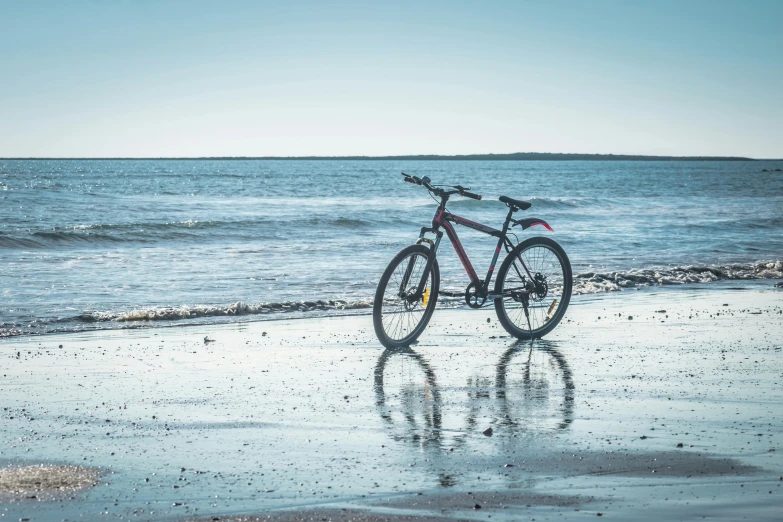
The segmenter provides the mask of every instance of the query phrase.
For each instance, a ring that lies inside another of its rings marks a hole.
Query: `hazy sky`
[[[576,1],[314,1],[40,1],[0,0],[0,157],[134,157],[193,156],[455,154],[523,151],[783,157],[783,0]]]

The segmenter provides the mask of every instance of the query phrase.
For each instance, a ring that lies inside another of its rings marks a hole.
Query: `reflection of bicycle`
[[[466,303],[472,308],[480,308],[489,300],[493,301],[499,321],[510,335],[523,339],[540,338],[554,329],[564,315],[570,299],[572,287],[572,274],[569,260],[561,246],[548,237],[531,237],[516,245],[508,238],[509,226],[521,226],[523,230],[538,224],[552,230],[546,222],[538,218],[512,219],[513,212],[530,208],[531,203],[502,196],[498,198],[510,208],[501,231],[455,215],[445,209],[450,196],[455,194],[479,200],[482,196],[468,192],[469,188],[458,186],[432,185],[428,177],[420,178],[403,174],[406,182],[422,185],[434,196],[441,199],[430,227],[422,227],[418,242],[401,250],[392,260],[381,277],[374,301],[373,316],[375,331],[382,344],[388,348],[407,346],[419,337],[432,316],[440,289],[440,275],[436,255],[443,233],[439,228],[443,227],[471,281],[464,293]],[[451,223],[456,223],[498,238],[498,242],[486,277],[483,281],[479,279]],[[508,253],[498,272],[493,292],[488,288],[502,245]],[[435,240],[425,237],[428,233],[435,234]]]
[[[540,430],[553,429],[564,430],[573,422],[574,390],[573,376],[567,361],[554,344],[548,341],[541,341],[534,347],[519,343],[511,347],[505,352],[496,366],[496,379],[495,384],[501,409],[501,425],[510,426],[514,429],[533,429]]]
[[[467,443],[465,432],[474,432],[481,425],[481,417],[496,419],[496,424],[509,434],[528,432],[543,433],[568,429],[573,421],[575,388],[572,373],[566,359],[554,343],[542,341],[534,346],[511,345],[502,355],[495,367],[495,380],[468,378],[467,387],[448,385],[444,387],[437,382],[435,372],[425,357],[410,348],[388,349],[379,356],[374,373],[374,386],[378,411],[395,440],[411,443],[420,448],[437,452],[460,447]]]
[[[434,372],[425,358],[409,348],[405,347],[400,349],[387,349],[381,354],[376,365],[374,377],[374,386],[376,397],[376,403],[382,418],[393,430],[395,440],[411,440],[415,443],[426,447],[432,445],[439,446],[441,442],[442,417],[440,411],[442,402]]]

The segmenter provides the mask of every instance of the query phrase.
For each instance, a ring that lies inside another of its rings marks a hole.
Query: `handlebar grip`
[[[466,191],[462,191],[460,195],[477,200],[481,200],[482,196],[478,194],[472,193]]]
[[[403,172],[401,173],[404,177],[404,181],[407,182],[419,185],[421,185],[421,179],[415,176],[409,175]]]

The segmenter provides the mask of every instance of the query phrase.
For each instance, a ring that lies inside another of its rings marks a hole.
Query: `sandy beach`
[[[500,327],[493,310],[437,310],[421,341],[406,351],[385,351],[374,337],[370,315],[21,337],[0,342],[0,520],[431,520],[445,517],[472,520],[577,520],[599,516],[619,520],[779,520],[783,502],[783,389],[783,292],[763,281],[658,288],[574,299],[563,323],[549,336],[532,344],[513,342]]]

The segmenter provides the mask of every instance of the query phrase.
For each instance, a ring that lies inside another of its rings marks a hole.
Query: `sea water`
[[[368,309],[382,271],[396,252],[415,241],[421,227],[429,225],[437,205],[423,188],[403,182],[400,172],[430,177],[434,183],[461,184],[484,196],[481,202],[455,196],[447,207],[454,213],[499,229],[508,209],[496,197],[505,195],[530,201],[533,207],[516,215],[546,220],[554,230],[512,228],[518,239],[547,234],[562,244],[570,258],[575,276],[575,293],[623,291],[655,285],[701,283],[722,279],[783,278],[783,161],[521,161],[173,160],[0,160],[0,336],[48,332],[271,317]],[[462,227],[456,228],[479,276],[486,275],[496,239]],[[439,253],[443,289],[461,293],[469,281],[445,238]],[[443,304],[458,305],[459,299],[445,300]]]

